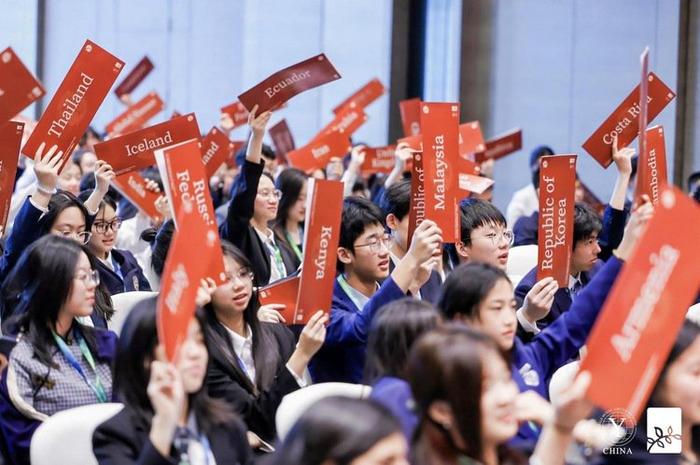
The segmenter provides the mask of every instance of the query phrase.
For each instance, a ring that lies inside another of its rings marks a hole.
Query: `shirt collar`
[[[241,354],[246,346],[252,347],[252,331],[249,325],[246,324],[246,336],[244,337],[240,335],[234,331],[224,325],[224,327],[227,331],[231,339],[235,354]]]
[[[261,231],[256,228],[254,228],[256,232],[260,238],[264,243],[275,243],[274,236],[274,234],[272,230],[268,228],[265,232]]]
[[[579,273],[575,276],[569,275],[569,279],[568,286],[569,289],[574,289],[577,284],[577,282],[579,286],[583,286],[580,277],[581,277],[581,273]]]

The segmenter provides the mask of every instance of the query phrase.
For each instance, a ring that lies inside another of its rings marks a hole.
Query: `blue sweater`
[[[392,301],[405,297],[404,293],[396,284],[390,276],[384,282],[374,295],[362,309],[358,308],[336,280],[334,287],[329,322],[325,341],[321,349],[310,362],[310,372],[315,382],[338,382],[361,383],[365,363],[367,338],[372,321],[379,308]]]

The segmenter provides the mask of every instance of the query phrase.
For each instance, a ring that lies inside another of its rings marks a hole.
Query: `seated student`
[[[682,444],[681,454],[662,453],[658,454],[649,452],[663,452],[665,439],[660,439],[658,434],[647,438],[647,416],[643,414],[639,423],[633,440],[626,447],[630,448],[632,454],[603,454],[596,465],[680,465],[700,463],[700,390],[700,328],[696,323],[686,320],[680,331],[665,363],[655,387],[643,412],[652,407],[675,407],[681,409],[681,430],[671,432],[664,428],[661,436],[681,434],[681,439],[671,437],[667,439],[673,442],[680,440]]]
[[[76,197],[80,192],[80,184],[82,176],[82,171],[80,165],[71,158],[65,161],[65,168],[61,171],[58,179],[57,188],[70,193]]]
[[[87,245],[89,249],[98,260],[98,269],[101,281],[107,288],[111,295],[132,291],[151,291],[150,285],[136,259],[130,251],[115,249],[119,229],[122,223],[116,212],[117,204],[108,194],[100,203],[97,214],[92,224],[90,240]],[[87,197],[88,192],[82,192],[80,198]]]
[[[168,218],[158,229],[152,228],[143,231],[141,235],[141,239],[149,243],[151,252],[149,256],[149,260],[144,269],[144,274],[147,278],[152,289],[156,290],[160,288],[160,279],[164,269],[168,251],[170,246],[175,229],[174,221]]]
[[[539,159],[544,156],[550,155],[554,155],[554,151],[550,147],[542,145],[537,147],[530,153],[529,164],[532,182],[523,188],[514,193],[511,200],[508,205],[506,211],[507,224],[509,228],[514,228],[517,221],[520,217],[529,216],[539,209],[539,199],[537,191],[536,183],[539,179]]]
[[[221,225],[220,232],[222,238],[237,246],[250,261],[259,285],[263,286],[283,278],[296,271],[301,262],[287,246],[276,239],[269,223],[276,218],[280,193],[275,187],[274,180],[270,174],[263,172],[265,164],[261,159],[262,140],[271,114],[269,111],[256,116],[256,107],[249,115],[249,122],[252,132],[244,163],[232,189],[232,198],[229,203],[226,221]]]
[[[259,305],[257,294],[254,289],[254,277],[250,263],[240,251],[230,244],[222,242],[227,281],[213,292],[211,302],[206,307],[206,331],[210,344],[211,358],[205,384],[211,397],[224,399],[242,418],[253,433],[266,442],[272,442],[275,438],[275,413],[283,396],[305,385],[303,379],[309,360],[318,351],[325,337],[327,317],[320,312],[313,316],[302,332],[297,345],[290,329],[280,324],[258,321]]]
[[[89,149],[78,148],[74,152],[71,157],[74,163],[78,165],[80,169],[83,178],[86,174],[91,174],[95,171],[96,167],[97,158],[94,152]]]
[[[277,188],[281,193],[274,229],[277,238],[280,242],[284,242],[294,253],[299,262],[303,262],[303,226],[305,219],[308,175],[299,169],[293,168],[287,168],[279,174],[275,184]]]
[[[370,401],[337,396],[324,398],[311,405],[299,418],[269,461],[264,461],[265,465],[408,465],[407,456],[408,447],[397,422],[385,408]]]
[[[603,227],[598,229],[600,236],[599,240],[601,245],[600,258],[604,260],[608,258],[621,239],[630,206],[626,204],[626,195],[632,174],[632,159],[634,155],[634,149],[629,147],[618,150],[614,141],[612,157],[618,173],[612,195],[609,203],[605,209],[603,216]],[[513,227],[515,246],[538,244],[538,232],[539,212],[535,211],[529,216],[522,216]],[[533,185],[539,190],[539,166],[533,176]],[[576,204],[579,205],[579,200],[575,199]]]
[[[518,388],[511,378],[507,357],[495,341],[484,334],[464,327],[447,326],[428,333],[417,342],[411,352],[408,363],[408,376],[415,399],[420,421],[412,451],[412,465],[453,465],[464,464],[507,465],[528,463],[527,459],[506,445],[518,430],[518,413],[516,407]],[[572,438],[574,425],[587,416],[592,408],[583,396],[590,383],[590,374],[579,377],[568,390],[550,421],[546,424],[530,463],[546,465],[563,464],[567,448]]]
[[[312,361],[310,369],[315,382],[335,381],[357,383],[361,381],[365,358],[366,344],[370,326],[377,311],[384,304],[403,297],[409,292],[416,294],[429,275],[417,271],[422,265],[440,254],[441,232],[434,222],[425,219],[416,230],[408,251],[390,274],[389,244],[390,240],[385,231],[382,212],[374,204],[363,198],[349,197],[344,200],[338,251],[338,264],[339,274],[334,285],[331,311],[326,340],[322,348]]]
[[[114,392],[125,406],[120,412],[100,425],[94,432],[92,440],[94,452],[99,464],[129,464],[150,465],[174,463],[232,465],[252,463],[252,454],[247,442],[244,426],[226,404],[208,397],[204,384],[208,358],[208,343],[203,332],[204,322],[201,309],[191,321],[175,362],[166,361],[164,347],[158,343],[156,316],[156,297],[138,303],[128,316],[118,345],[115,368]]]
[[[418,419],[406,372],[408,355],[415,342],[420,336],[437,327],[441,319],[437,309],[429,303],[410,298],[404,298],[382,306],[371,326],[367,347],[367,360],[365,368],[365,382],[373,387],[369,397],[388,408],[400,422],[407,440],[412,439]]]
[[[446,320],[463,322],[481,330],[492,337],[503,351],[510,352],[512,374],[521,392],[533,390],[544,398],[548,398],[547,383],[553,373],[575,356],[584,344],[610,290],[625,261],[629,258],[653,210],[650,204],[646,204],[633,215],[619,248],[578,296],[569,310],[563,314],[528,343],[523,342],[515,336],[517,322],[512,284],[503,270],[484,263],[464,265],[456,268],[446,280],[438,306]],[[538,433],[525,425],[519,432],[519,439],[526,441],[534,439]]]
[[[92,314],[99,274],[92,265],[85,248],[71,239],[48,235],[35,242],[26,250],[18,264],[18,269],[24,270],[29,284],[24,291],[17,312],[21,316],[19,323],[21,337],[11,353],[8,367],[0,385],[0,430],[7,462],[13,464],[29,464],[29,448],[31,437],[38,426],[51,415],[64,410],[88,404],[111,401],[112,395],[112,381],[111,366],[115,353],[116,336],[111,332],[93,329],[82,324]]]
[[[408,237],[411,184],[411,180],[402,180],[394,183],[386,189],[380,204],[384,214],[387,227],[390,231],[391,241],[389,246],[390,258],[390,272],[406,253],[408,246]],[[432,303],[436,303],[439,296],[441,284],[443,280],[441,274],[441,259],[430,261],[429,266],[425,271],[430,273],[429,278],[416,295],[418,298],[426,300]]]

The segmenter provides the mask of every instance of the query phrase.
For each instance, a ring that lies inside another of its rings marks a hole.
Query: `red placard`
[[[241,150],[246,144],[246,141],[230,141],[233,143],[234,147],[231,157],[230,157],[226,160],[226,164],[229,168],[233,168],[237,167],[236,159],[236,155],[240,149]]]
[[[406,143],[409,148],[416,151],[423,151],[423,146],[422,144],[423,138],[421,134],[417,134],[412,136],[401,138],[397,140],[397,145],[402,143]]]
[[[459,172],[459,189],[466,192],[479,194],[483,193],[495,183],[492,179],[482,176]]]
[[[125,111],[106,126],[106,132],[109,134],[125,134],[142,128],[149,120],[162,111],[164,107],[164,103],[160,97],[156,92],[151,92],[140,100],[132,105]]]
[[[639,112],[640,86],[638,85],[584,143],[583,148],[600,164],[604,167],[608,167],[612,161],[612,138],[616,133],[618,137],[618,148],[623,148],[630,144],[637,136],[639,128]],[[647,121],[652,121],[677,95],[657,76],[652,71],[648,76],[648,116]]]
[[[283,119],[269,129],[269,133],[275,148],[277,159],[282,163],[286,163],[286,154],[295,149],[295,143],[293,137],[285,119]]]
[[[225,269],[214,209],[204,165],[202,161],[200,143],[196,138],[176,145],[155,151],[155,157],[172,210],[177,213],[185,204],[192,203],[199,221],[207,228],[208,232],[215,235],[215,241],[216,250],[211,252],[209,262],[206,271],[206,275],[220,285],[226,282]],[[183,226],[177,219],[175,227],[179,228]],[[198,244],[196,241],[190,244]]]
[[[329,314],[335,277],[337,250],[339,242],[341,217],[343,201],[343,183],[339,181],[320,180],[312,178],[309,181],[304,236],[304,254],[294,324],[306,324],[311,316],[320,309]]]
[[[258,107],[257,115],[268,110],[273,110],[300,93],[335,80],[340,79],[340,75],[323,53],[281,70],[273,74],[252,88],[237,97],[249,112],[257,103]]]
[[[119,85],[115,88],[114,93],[120,98],[125,94],[130,94],[145,78],[154,68],[153,64],[147,56],[144,56],[134,68],[130,72]]]
[[[186,337],[188,328],[196,309],[195,301],[200,282],[206,275],[209,257],[217,251],[221,252],[218,236],[202,222],[192,202],[187,202],[180,209],[177,215],[177,222],[180,226],[174,233],[163,272],[157,306],[157,325],[159,341],[164,345],[167,359],[174,362],[179,347]],[[193,243],[197,245],[197,253],[192,253]]]
[[[406,137],[415,136],[421,134],[420,113],[420,107],[421,101],[418,97],[413,99],[403,100],[399,102],[400,114],[405,138]]]
[[[504,134],[496,137],[485,142],[485,151],[475,153],[475,159],[477,163],[481,163],[489,159],[498,159],[522,149],[522,129],[514,129]]]
[[[57,144],[59,151],[63,151],[63,159],[69,158],[123,67],[123,62],[91,41],[87,40],[60,85],[27,142],[21,152],[30,157],[34,156],[40,144],[44,143],[47,148]]]
[[[292,166],[307,172],[317,169],[323,169],[332,157],[341,157],[350,151],[351,145],[348,136],[342,133],[334,132],[327,135],[316,138],[309,144],[299,149],[287,153],[287,159]]]
[[[462,158],[469,159],[474,153],[485,151],[485,144],[482,132],[478,121],[474,121],[459,125],[459,153]]]
[[[457,202],[458,198],[459,177],[457,165],[459,157],[458,153],[459,135],[459,103],[430,103],[422,102],[421,107],[421,124],[423,140],[423,167],[425,179],[424,187],[425,193],[425,218],[434,221],[442,231],[442,235],[444,243],[454,243],[460,241],[460,219]]]
[[[368,147],[363,150],[365,154],[365,158],[361,168],[361,172],[362,176],[368,176],[372,174],[381,173],[388,174],[393,170],[395,163],[395,145],[388,145],[390,146],[370,148]]]
[[[240,101],[236,101],[221,108],[221,112],[228,114],[231,118],[233,122],[233,129],[247,124],[248,120],[249,112]]]
[[[654,206],[659,204],[661,188],[667,183],[667,174],[665,140],[663,126],[657,125],[646,130],[645,157],[640,157],[638,162],[637,179],[635,198],[639,202],[642,195],[648,195]]]
[[[199,139],[200,133],[195,115],[192,113],[106,141],[95,145],[95,152],[98,158],[110,164],[117,175],[131,171],[148,167],[154,164],[154,150],[173,145],[191,139]]]
[[[320,131],[314,138],[314,140],[334,132],[340,133],[349,138],[361,126],[366,122],[367,116],[361,108],[350,109],[336,115],[336,117]]]
[[[350,109],[363,109],[380,97],[384,94],[386,90],[384,86],[377,77],[366,84],[336,107],[333,109],[333,113],[338,114]]]
[[[0,229],[0,237],[4,232],[10,207],[10,202],[13,191],[22,137],[24,129],[24,123],[13,121],[0,123]]]
[[[159,194],[151,191],[146,188],[146,179],[137,172],[135,171],[117,176],[112,182],[113,186],[125,197],[142,212],[155,222],[159,222],[163,220],[155,205],[156,200],[159,198]]]
[[[8,121],[19,113],[33,102],[44,95],[45,91],[40,83],[26,67],[20,59],[14,52],[12,48],[8,47],[0,53],[0,125]]]
[[[411,172],[411,191],[409,217],[409,226],[407,236],[407,244],[411,243],[413,234],[416,229],[422,222],[425,218],[425,178],[423,166],[423,153],[413,153]]]
[[[631,259],[626,263],[607,299],[587,342],[588,354],[582,363],[581,369],[591,372],[592,382],[586,396],[602,409],[625,408],[634,418],[639,418],[687,312],[700,286],[700,276],[697,272],[697,241],[700,236],[700,208],[679,190],[670,186],[662,191],[661,200]]]
[[[213,126],[201,143],[202,160],[205,166],[205,170],[207,178],[211,178],[224,163],[233,156],[234,151],[236,147],[234,143],[230,141],[225,133]]]
[[[296,305],[299,293],[300,279],[300,275],[295,275],[277,281],[258,290],[259,301],[261,305],[278,304],[285,305],[285,308],[279,311],[288,324],[295,324]]]
[[[553,277],[557,282],[560,288],[568,287],[569,282],[571,254],[573,250],[574,208],[575,204],[574,199],[576,176],[576,155],[557,155],[540,157],[539,219],[538,224],[538,262],[537,277],[538,281],[546,277]]]

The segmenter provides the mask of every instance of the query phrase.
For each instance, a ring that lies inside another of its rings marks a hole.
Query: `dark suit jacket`
[[[99,465],[171,465],[179,463],[174,457],[163,457],[155,448],[149,439],[150,425],[137,415],[135,411],[126,405],[123,410],[99,426],[93,434],[93,449]],[[248,444],[245,432],[245,428],[238,419],[229,424],[216,426],[206,435],[217,465],[244,465],[252,464],[252,453]]]
[[[102,262],[97,259],[97,268],[100,276],[100,280],[107,288],[111,295],[132,291],[151,291],[150,285],[136,259],[130,251],[113,249],[112,256],[117,263],[120,269],[122,277]]]
[[[233,355],[233,347],[226,329],[215,318],[210,310],[207,314],[207,333],[211,342],[209,354],[209,365],[205,382],[209,393],[213,397],[222,399],[229,403],[251,431],[267,442],[273,442],[276,436],[275,419],[276,411],[283,397],[299,388],[297,381],[286,367],[287,361],[295,349],[294,335],[285,325],[273,323],[260,322],[261,330],[266,331],[272,338],[277,347],[267,347],[259,346],[257,350],[279,350],[279,356],[274,379],[267,389],[261,390],[252,384],[247,376],[240,368],[237,360]],[[260,371],[261,367],[256,366],[256,372]]]
[[[420,289],[421,300],[435,304],[438,302],[440,295],[442,283],[442,276],[436,271],[432,271],[430,276],[424,285]],[[395,265],[392,259],[389,263],[390,269],[390,274],[395,269]]]
[[[227,218],[220,228],[220,236],[238,247],[251,262],[258,286],[263,286],[269,283],[271,271],[271,259],[267,248],[255,230],[249,223],[254,213],[254,204],[257,193],[258,184],[263,171],[264,161],[257,165],[246,160],[232,187],[232,197],[229,204]],[[293,273],[298,267],[300,263],[293,251],[284,243],[276,240],[288,275]]]

